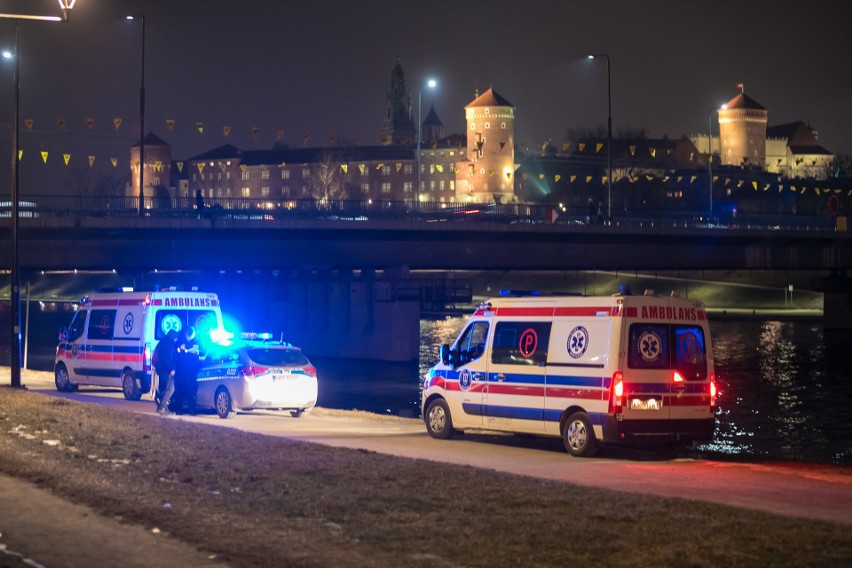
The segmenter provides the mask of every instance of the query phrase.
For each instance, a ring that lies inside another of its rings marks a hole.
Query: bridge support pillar
[[[823,293],[824,330],[829,331],[847,331],[852,330],[852,280],[843,272],[833,272],[830,277],[814,279],[813,289]]]

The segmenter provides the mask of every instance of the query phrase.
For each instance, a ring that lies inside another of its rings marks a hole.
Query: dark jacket
[[[176,366],[176,342],[168,337],[164,337],[156,346],[153,356],[153,361],[158,375],[165,377],[175,370]]]

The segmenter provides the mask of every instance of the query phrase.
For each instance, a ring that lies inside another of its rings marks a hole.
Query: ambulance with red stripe
[[[158,342],[172,330],[180,332],[187,326],[195,326],[199,338],[207,337],[213,329],[224,329],[218,296],[213,293],[170,290],[143,292],[132,291],[97,293],[82,299],[69,326],[61,331],[55,359],[55,384],[58,391],[71,391],[82,385],[122,388],[126,400],[138,400],[142,393],[150,390],[152,370],[152,354]]]
[[[703,302],[672,297],[620,295],[607,297],[497,297],[482,304],[470,318],[454,344],[441,346],[441,361],[428,372],[422,391],[422,411],[428,432],[435,438],[447,439],[457,431],[486,430],[562,437],[567,452],[574,456],[592,456],[601,445],[616,443],[639,445],[677,445],[713,439],[716,392],[711,337]]]

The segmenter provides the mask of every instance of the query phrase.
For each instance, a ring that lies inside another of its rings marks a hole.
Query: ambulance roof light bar
[[[526,290],[504,289],[500,289],[500,296],[524,297],[529,296],[541,296],[541,290]]]

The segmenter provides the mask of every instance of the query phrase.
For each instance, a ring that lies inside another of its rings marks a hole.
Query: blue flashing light
[[[534,297],[541,296],[541,291],[537,290],[524,290],[504,289],[500,289],[500,296],[510,296],[517,297],[532,296]]]

